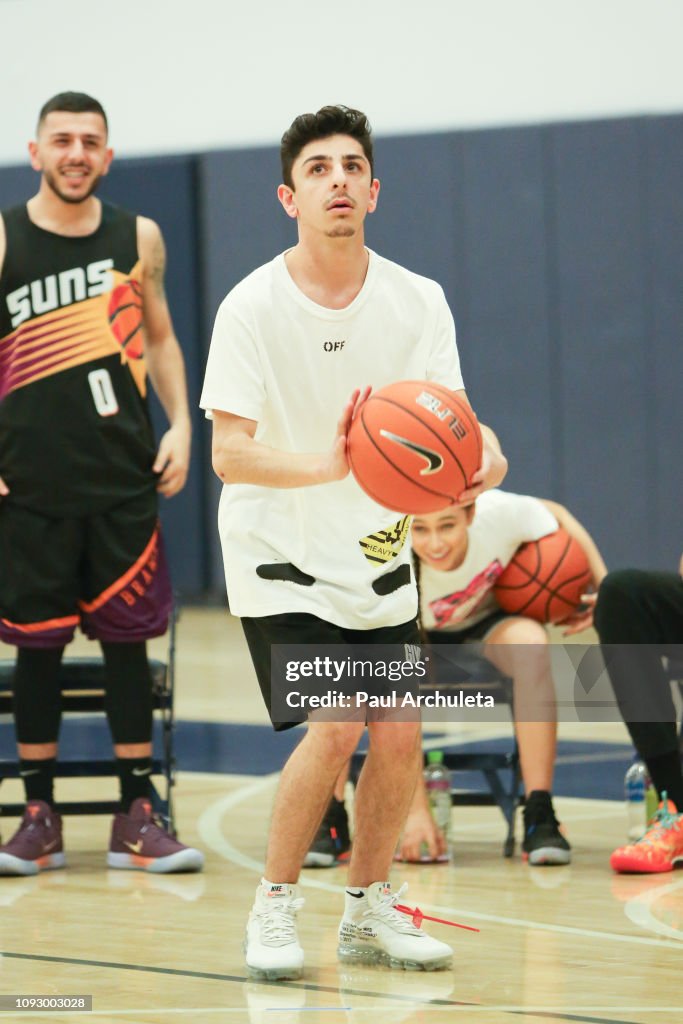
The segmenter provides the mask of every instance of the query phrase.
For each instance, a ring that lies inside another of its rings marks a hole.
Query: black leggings
[[[608,670],[617,701],[634,744],[642,759],[678,751],[678,741],[676,715],[668,681],[661,662],[662,654],[683,660],[683,580],[674,574],[636,570],[620,570],[609,574],[601,583],[594,618],[594,623],[602,643]]]
[[[101,643],[105,664],[105,687],[104,704],[114,744],[148,743],[151,739],[153,702],[152,693],[152,680],[146,653],[146,642],[130,643]],[[59,684],[59,670],[64,647],[47,649],[18,648],[14,682],[14,713],[17,741],[23,744],[40,744],[57,742],[61,716],[61,692]]]

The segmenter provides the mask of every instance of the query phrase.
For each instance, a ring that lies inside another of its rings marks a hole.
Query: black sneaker
[[[348,860],[351,846],[347,813],[344,803],[333,797],[314,840],[303,862],[303,867],[332,867],[338,862]]]
[[[550,794],[546,791],[534,791],[527,797],[524,808],[524,837],[522,847],[523,859],[532,865],[561,865],[571,863],[571,847],[561,832],[559,823],[555,815]]]

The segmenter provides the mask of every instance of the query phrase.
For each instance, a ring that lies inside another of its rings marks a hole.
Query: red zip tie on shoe
[[[412,916],[412,920],[415,927],[420,928],[423,920],[427,920],[475,932],[480,932],[480,929],[444,919],[426,915],[417,907],[413,909],[401,904],[396,904],[395,909],[408,915]]]

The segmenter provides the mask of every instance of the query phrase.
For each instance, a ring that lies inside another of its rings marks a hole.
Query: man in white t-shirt
[[[377,505],[350,479],[345,442],[352,417],[371,390],[401,379],[432,379],[464,395],[452,318],[440,286],[370,252],[364,245],[364,218],[376,208],[380,184],[374,177],[370,128],[363,113],[338,106],[299,116],[282,138],[283,179],[277,194],[286,214],[298,222],[298,244],[246,278],[226,297],[217,315],[201,404],[213,417],[213,467],[224,484],[218,519],[231,612],[240,616],[265,701],[271,714],[271,644],[293,643],[322,645],[355,643],[418,644],[416,590],[405,541],[410,521]],[[414,789],[420,735],[418,722],[368,722],[370,752],[357,789],[355,839],[339,941],[340,958],[430,968],[448,966],[453,950],[416,928],[396,907],[398,896],[386,882],[395,844]],[[247,928],[246,961],[252,975],[274,979],[301,977],[304,961],[294,923],[302,901],[295,888],[303,860],[330,799],[338,772],[358,744],[365,722],[313,721],[284,768],[274,806],[265,869]],[[507,465],[491,432],[484,428],[484,465],[460,500],[466,503],[502,479]],[[384,565],[366,558],[364,540],[382,533],[389,554]],[[275,728],[296,724],[274,720]]]
[[[515,721],[525,791],[523,856],[532,865],[568,864],[571,858],[570,846],[560,830],[552,802],[552,784],[556,751],[557,720],[547,632],[542,624],[527,617],[503,612],[494,597],[494,586],[522,543],[538,540],[562,527],[582,546],[591,570],[593,589],[598,589],[607,569],[589,533],[564,506],[554,502],[492,489],[468,507],[454,507],[428,515],[415,517],[412,524],[412,543],[419,583],[421,623],[433,648],[432,655],[438,678],[449,682],[449,661],[457,666],[457,654],[452,645],[480,641],[483,655],[513,680]],[[425,814],[426,801],[420,785],[407,820],[400,851],[405,860],[419,859],[421,843],[427,844],[433,857],[439,857],[443,841],[434,831],[431,817]],[[564,624],[566,633],[574,633],[591,626],[595,594],[584,596],[585,607]]]

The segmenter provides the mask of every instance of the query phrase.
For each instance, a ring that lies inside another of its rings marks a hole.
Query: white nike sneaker
[[[428,935],[414,925],[410,916],[394,908],[407,888],[405,884],[394,894],[389,883],[375,882],[368,887],[364,895],[356,896],[347,891],[345,911],[338,932],[338,958],[345,962],[362,962],[368,964],[383,964],[390,967],[411,970],[438,970],[452,967],[453,951],[450,946]]]
[[[271,885],[261,883],[257,888],[254,905],[248,920],[245,942],[246,964],[251,977],[269,980],[300,979],[303,973],[304,952],[299,944],[296,929],[296,915],[305,902],[298,894],[298,887],[289,884]]]

